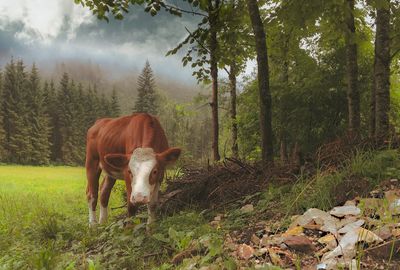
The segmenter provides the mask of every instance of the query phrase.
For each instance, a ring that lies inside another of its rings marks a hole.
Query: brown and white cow
[[[89,206],[89,225],[97,224],[96,213],[99,185],[99,178],[102,170],[105,176],[100,189],[100,223],[106,222],[108,214],[107,208],[111,191],[117,179],[124,179],[126,184],[128,213],[129,217],[134,215],[139,204],[147,204],[149,213],[148,224],[152,223],[155,219],[155,212],[157,207],[159,188],[164,176],[166,165],[173,163],[177,160],[181,152],[180,148],[169,148],[165,133],[157,118],[145,113],[140,113],[113,119],[109,118],[99,120],[88,130],[87,137],[86,162],[87,184],[86,192]]]

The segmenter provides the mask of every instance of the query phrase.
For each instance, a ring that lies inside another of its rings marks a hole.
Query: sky
[[[99,64],[110,77],[117,77],[127,72],[139,72],[148,59],[154,71],[158,75],[183,82],[196,83],[191,75],[192,71],[189,67],[182,67],[179,55],[165,57],[166,52],[186,37],[185,25],[190,29],[195,29],[197,22],[200,18],[185,14],[182,18],[163,13],[153,17],[143,11],[142,7],[133,5],[123,21],[118,21],[111,19],[109,23],[97,19],[88,8],[74,4],[74,0],[0,0],[0,68],[12,58],[21,58],[28,64],[35,62],[41,68],[45,67],[49,68],[56,63],[75,61]]]

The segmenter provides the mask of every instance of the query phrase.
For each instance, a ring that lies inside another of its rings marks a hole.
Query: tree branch
[[[165,0],[165,7],[168,11],[168,9],[173,9],[178,11],[184,13],[195,15],[202,16],[207,18],[209,17],[205,14],[197,12],[192,10],[192,11],[182,9],[174,5],[170,4],[168,4]]]
[[[185,25],[186,32],[187,31],[191,37],[193,37],[200,46],[208,52],[206,53],[210,53],[209,49],[202,44],[190,31]],[[228,71],[225,66],[224,68],[223,66],[223,69],[228,73],[226,74],[230,75],[229,69]]]

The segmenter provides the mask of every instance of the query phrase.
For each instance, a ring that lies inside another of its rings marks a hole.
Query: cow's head
[[[181,148],[170,148],[161,153],[155,153],[152,148],[136,148],[131,155],[117,154],[109,154],[105,156],[105,162],[110,166],[118,170],[124,170],[130,177],[132,190],[130,200],[132,203],[137,204],[148,203],[154,194],[158,192],[160,182],[162,181],[165,169],[166,166],[175,162],[179,157],[181,152]]]

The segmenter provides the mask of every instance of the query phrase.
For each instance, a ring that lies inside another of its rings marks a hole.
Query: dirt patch
[[[357,197],[363,197],[367,196],[371,189],[372,188],[370,183],[367,179],[363,178],[360,178],[353,177],[346,179],[338,185],[333,189],[334,199],[334,205],[341,205],[345,203],[347,201]]]

